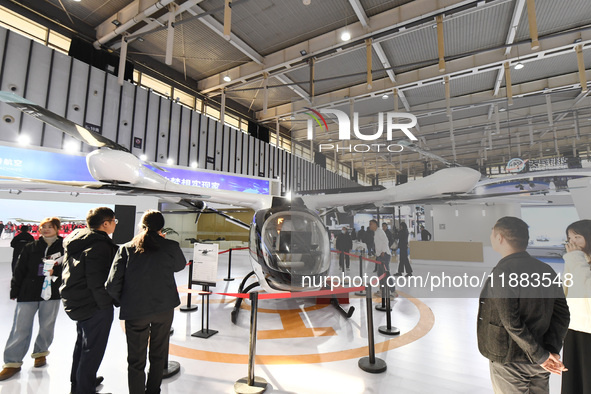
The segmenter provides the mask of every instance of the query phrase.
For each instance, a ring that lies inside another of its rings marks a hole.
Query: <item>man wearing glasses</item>
[[[107,279],[113,259],[118,249],[111,238],[118,222],[113,211],[105,206],[89,210],[86,220],[88,228],[76,230],[64,240],[65,257],[60,292],[66,312],[72,320],[77,321],[77,338],[74,350],[71,374],[71,393],[76,394],[95,393],[97,387],[104,379],[96,376],[104,355],[113,318],[113,300],[106,291],[104,285]]]

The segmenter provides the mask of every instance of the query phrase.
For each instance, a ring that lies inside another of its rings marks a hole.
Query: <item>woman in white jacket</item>
[[[591,220],[580,220],[569,225],[566,231],[567,236],[566,253],[563,257],[565,262],[563,284],[570,312],[570,320],[569,329],[565,339],[563,351],[564,364],[569,369],[562,374],[562,394],[574,394],[591,393],[591,260]]]

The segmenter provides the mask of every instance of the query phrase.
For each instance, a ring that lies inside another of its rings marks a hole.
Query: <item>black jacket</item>
[[[43,269],[43,258],[58,253],[63,256],[64,252],[62,244],[63,239],[58,236],[56,240],[48,247],[42,236],[38,240],[25,245],[18,258],[11,282],[10,299],[16,298],[18,302],[30,302],[43,301],[41,294],[44,280]],[[62,265],[55,265],[52,274],[58,278],[52,284],[52,294],[51,299],[60,299],[59,288],[61,280]]]
[[[554,282],[557,274],[550,266],[532,257],[525,251],[507,256],[500,260],[489,276],[482,290],[478,314],[477,329],[478,346],[482,355],[494,362],[540,364],[548,358],[549,352],[559,353],[569,325],[570,315],[561,285]],[[512,276],[520,280],[510,282]]]
[[[336,245],[335,245],[337,250],[342,251],[349,252],[352,248],[352,241],[351,237],[348,233],[344,235],[341,231],[341,233],[339,233],[336,239]]]
[[[12,271],[14,271],[18,257],[24,247],[27,243],[35,241],[34,237],[30,233],[26,232],[20,232],[11,240],[10,245],[13,249],[12,264]]]
[[[77,230],[67,237],[64,243],[66,253],[62,277],[63,283],[60,290],[66,312],[72,320],[81,321],[92,317],[97,310],[111,308],[113,304],[113,300],[104,287],[114,257],[118,248],[104,231],[91,230],[86,228]]]
[[[147,251],[143,253],[137,253],[134,246],[129,242],[121,246],[114,259],[106,286],[108,293],[121,305],[120,320],[133,320],[164,312],[173,309],[180,304],[174,273],[182,270],[186,264],[186,260],[178,243],[158,236],[156,238],[159,248],[155,251]]]

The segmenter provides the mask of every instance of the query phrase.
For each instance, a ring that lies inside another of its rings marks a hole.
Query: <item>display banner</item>
[[[160,175],[177,184],[223,190],[244,192],[248,193],[270,195],[270,184],[269,180],[244,177],[222,173],[208,172],[203,172],[189,169],[161,166],[167,171],[163,171],[151,166],[146,166]]]
[[[0,146],[0,175],[2,176],[38,179],[57,181],[68,181],[97,182],[89,173],[86,163],[86,156],[72,155],[48,151],[5,146]]]
[[[193,260],[192,283],[209,286],[215,286],[217,281],[218,259],[219,244],[211,244],[195,243],[194,246]]]
[[[67,181],[96,182],[88,170],[85,156],[68,154],[43,150],[29,149],[0,145],[0,176],[28,178],[56,181]],[[270,180],[260,179],[216,172],[208,172],[185,168],[171,167],[162,167],[165,171],[160,170],[146,163],[146,167],[174,183],[183,185],[267,195],[270,195]]]

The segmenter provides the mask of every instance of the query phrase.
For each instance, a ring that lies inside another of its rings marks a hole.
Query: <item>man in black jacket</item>
[[[12,270],[13,274],[19,256],[21,252],[27,243],[35,241],[34,237],[29,233],[29,227],[26,225],[22,225],[20,229],[20,233],[18,234],[12,239],[10,244],[13,249],[12,264]]]
[[[532,257],[526,252],[529,236],[527,224],[517,217],[503,217],[496,222],[491,234],[491,243],[494,250],[501,254],[502,258],[491,272],[481,292],[477,326],[478,347],[481,353],[490,360],[491,380],[495,393],[549,393],[549,372],[560,374],[565,368],[558,356],[569,324],[570,316],[562,288],[556,280],[557,274],[550,266]]]
[[[336,249],[341,252],[339,255],[339,267],[344,273],[345,269],[345,259],[346,261],[346,268],[349,269],[350,265],[350,256],[344,253],[349,253],[352,248],[352,240],[350,236],[346,227],[343,227],[341,233],[337,236],[336,241]]]
[[[113,259],[118,249],[109,236],[115,231],[117,220],[113,211],[106,207],[100,207],[89,211],[86,219],[88,228],[75,230],[64,242],[65,252],[64,266],[60,291],[65,309],[71,319],[77,321],[77,338],[74,350],[71,374],[71,394],[86,394],[95,392],[95,386],[103,379],[95,377],[104,355],[113,318],[113,299],[106,291],[104,285],[107,279]]]

